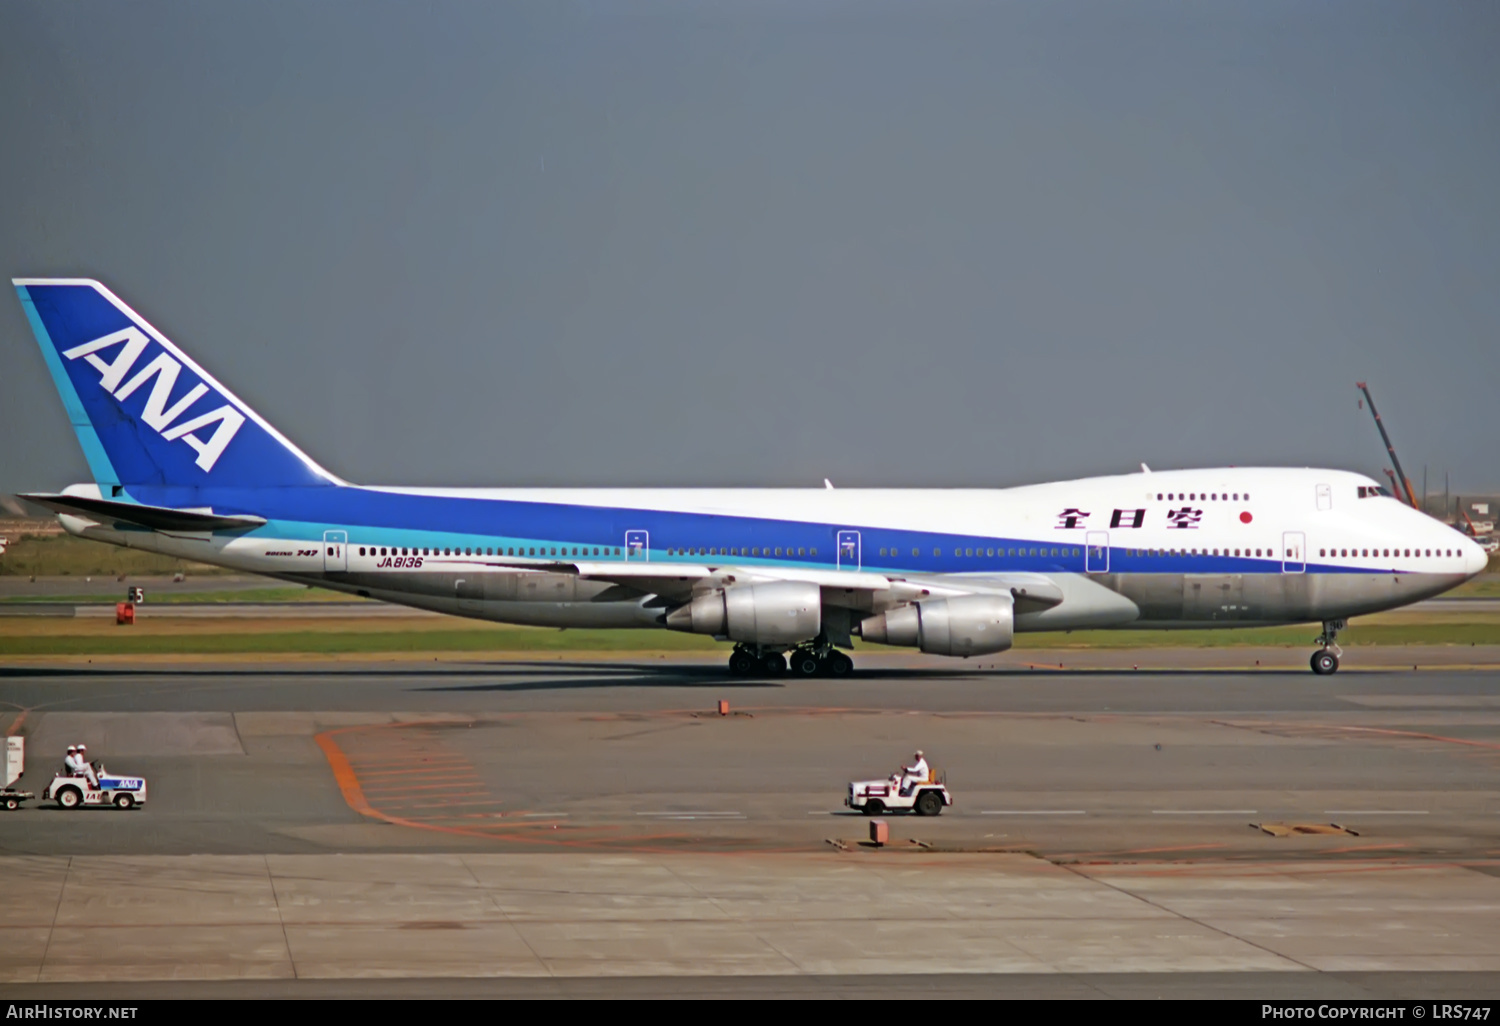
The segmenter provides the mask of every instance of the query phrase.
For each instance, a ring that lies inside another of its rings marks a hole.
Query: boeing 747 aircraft
[[[660,628],[705,634],[736,642],[728,667],[735,674],[846,675],[852,638],[964,658],[1005,651],[1019,631],[1246,626],[1322,622],[1312,671],[1329,675],[1339,667],[1337,636],[1349,617],[1399,607],[1446,591],[1485,568],[1486,555],[1471,539],[1393,499],[1374,479],[1325,469],[1219,468],[1131,474],[1004,489],[943,490],[787,489],[426,489],[351,485],[322,468],[99,282],[73,279],[15,279],[15,286],[95,480],[26,499],[54,510],[73,535],[435,611],[507,623],[577,628]]]

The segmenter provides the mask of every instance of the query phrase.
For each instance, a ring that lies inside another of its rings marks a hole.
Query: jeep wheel
[[[877,816],[882,814],[885,810],[884,803],[877,799],[870,799],[866,803],[862,808],[863,814],[867,816]]]
[[[8,810],[14,810],[19,808],[20,803],[19,799],[12,797],[7,797],[4,802],[4,807]]]
[[[915,804],[915,810],[919,816],[936,816],[941,813],[943,806],[943,800],[938,792],[930,790],[923,792],[919,795]]]
[[[118,809],[125,810],[131,809],[135,803],[133,796],[127,793],[121,793],[114,796],[114,804]]]
[[[76,809],[82,805],[82,793],[76,788],[71,786],[60,789],[55,798],[59,807],[65,809]]]

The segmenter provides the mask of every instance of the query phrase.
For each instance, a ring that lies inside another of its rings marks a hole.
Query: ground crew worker
[[[81,775],[78,764],[77,745],[70,745],[67,749],[64,764],[64,775],[69,776],[76,776]]]
[[[921,749],[915,752],[913,765],[902,768],[903,776],[901,784],[901,794],[906,795],[910,793],[912,785],[926,782],[930,774],[930,768]]]
[[[77,747],[77,761],[79,765],[79,775],[87,778],[92,788],[97,790],[98,786],[97,775],[88,760],[86,746],[80,743]]]

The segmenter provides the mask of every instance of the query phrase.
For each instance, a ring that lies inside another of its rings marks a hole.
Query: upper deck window
[[[1357,491],[1357,497],[1361,498],[1381,496],[1386,497],[1392,497],[1390,491],[1382,486],[1358,486]]]

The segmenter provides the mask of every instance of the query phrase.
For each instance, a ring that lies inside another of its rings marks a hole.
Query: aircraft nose
[[[1488,553],[1474,541],[1464,539],[1464,571],[1471,577],[1484,571],[1488,564]]]

